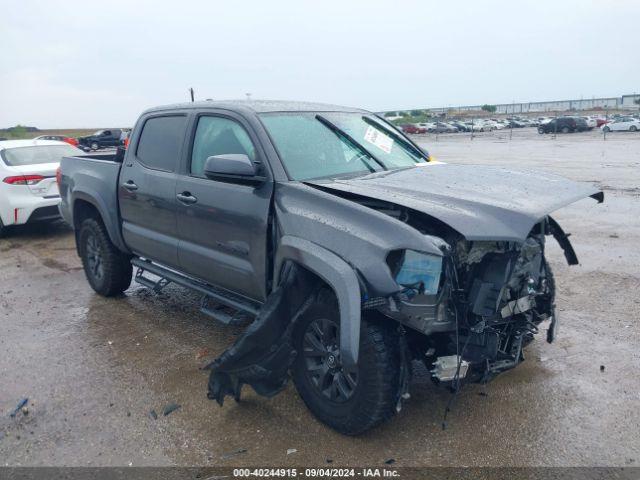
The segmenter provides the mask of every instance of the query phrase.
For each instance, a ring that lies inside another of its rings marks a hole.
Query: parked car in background
[[[23,224],[36,221],[52,219],[59,217],[58,205],[60,200],[56,179],[56,171],[63,156],[84,154],[81,150],[65,142],[44,140],[9,140],[0,142],[0,237],[7,226]]]
[[[122,129],[106,129],[97,131],[93,135],[78,138],[79,145],[85,149],[96,150],[103,148],[116,147],[120,145],[122,132]]]
[[[528,125],[520,121],[516,120],[509,120],[507,124],[506,125],[507,128],[523,128]]]
[[[587,123],[584,119],[573,117],[557,117],[546,123],[544,123],[538,126],[538,131],[540,134],[553,133],[570,133],[589,130]]]
[[[427,129],[416,125],[414,124],[403,124],[405,125],[401,125],[401,129],[404,133],[413,134],[422,134],[427,133]]]
[[[71,144],[69,145],[77,146],[79,143],[77,139],[72,137],[59,135],[43,135],[41,136],[36,137],[32,140],[42,140],[61,141],[65,142]]]
[[[467,132],[471,131],[471,127],[466,124],[460,121],[454,121],[450,123],[450,124],[456,128],[460,132]]]
[[[427,131],[430,133],[455,133],[459,130],[457,128],[447,123],[443,122],[437,122]]]
[[[594,117],[584,116],[583,117],[579,117],[586,121],[587,125],[589,129],[592,129],[597,127],[597,123]]]
[[[602,125],[601,129],[606,132],[613,131],[628,131],[635,132],[640,130],[640,120],[636,118],[632,117],[620,117],[609,123]]]

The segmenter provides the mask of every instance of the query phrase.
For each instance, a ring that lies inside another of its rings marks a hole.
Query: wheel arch
[[[287,261],[294,262],[321,278],[334,292],[338,301],[340,316],[340,351],[343,363],[349,366],[354,366],[358,362],[361,316],[361,301],[360,284],[355,271],[346,261],[330,251],[308,240],[285,234],[279,241],[274,268],[274,285],[278,284],[283,265]]]
[[[115,245],[122,251],[128,253],[128,250],[124,244],[117,225],[115,225],[113,219],[109,216],[107,206],[101,201],[99,196],[89,194],[89,193],[75,191],[74,196],[72,213],[73,227],[77,233],[83,220],[91,217],[99,219],[103,223],[112,242]]]

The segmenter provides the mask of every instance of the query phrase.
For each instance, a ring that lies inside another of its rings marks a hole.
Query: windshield
[[[276,147],[289,176],[293,180],[307,180],[316,178],[363,174],[413,166],[417,163],[426,162],[428,158],[399,133],[373,116],[347,112],[294,112],[290,113],[265,113],[260,116]]]
[[[52,163],[59,163],[63,156],[74,156],[82,153],[82,151],[70,145],[44,145],[40,146],[34,146],[10,148],[0,151],[5,162],[9,166],[19,166]]]

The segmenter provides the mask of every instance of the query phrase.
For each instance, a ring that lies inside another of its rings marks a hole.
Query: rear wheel
[[[349,435],[357,435],[376,426],[394,415],[399,390],[400,366],[401,362],[398,336],[390,326],[381,325],[363,319],[361,325],[360,346],[358,364],[353,369],[343,366],[340,356],[340,319],[337,301],[332,292],[323,291],[301,319],[294,333],[294,344],[298,354],[292,368],[293,379],[300,396],[311,411],[319,420],[341,433]]]
[[[637,127],[634,125],[632,125],[629,130],[632,132],[636,132],[637,131]]]
[[[90,148],[95,151],[99,149],[99,144],[97,142],[93,142],[92,144],[91,142]]]
[[[561,132],[565,134],[570,133],[571,129],[568,127],[566,126],[561,129]]]
[[[129,287],[132,279],[132,267],[129,257],[116,248],[111,241],[102,222],[94,218],[88,218],[82,222],[78,235],[78,245],[86,277],[92,288],[101,295],[108,297],[120,294]]]
[[[538,133],[540,134],[544,134],[545,132],[544,128],[540,127],[538,129]]]

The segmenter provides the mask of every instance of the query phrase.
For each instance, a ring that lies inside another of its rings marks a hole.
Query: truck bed
[[[61,197],[60,212],[65,221],[74,228],[74,203],[78,201],[89,201],[99,210],[112,239],[119,246],[124,247],[118,223],[120,218],[117,197],[121,162],[117,160],[116,154],[91,154],[63,157],[61,164],[60,193]]]

